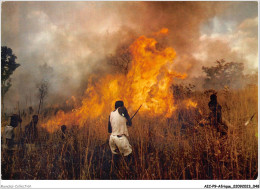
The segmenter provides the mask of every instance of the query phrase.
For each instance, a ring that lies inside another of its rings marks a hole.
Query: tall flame
[[[187,74],[179,74],[169,69],[176,55],[174,48],[169,47],[162,49],[157,47],[157,41],[153,38],[149,38],[145,36],[141,36],[130,45],[129,50],[132,56],[131,66],[127,75],[121,74],[107,75],[103,77],[97,82],[93,82],[92,79],[89,79],[89,84],[86,90],[86,98],[82,100],[82,106],[74,111],[67,113],[61,111],[53,118],[42,125],[51,131],[54,126],[59,126],[63,124],[72,125],[78,125],[83,126],[87,118],[96,118],[110,112],[113,108],[116,100],[123,100],[127,108],[134,110],[138,108],[142,104],[140,111],[145,113],[150,116],[160,116],[162,115],[167,117],[171,116],[175,109],[173,96],[170,90],[170,86],[172,83],[174,78],[179,78],[184,79]],[[164,34],[168,32],[168,29],[163,28],[160,32]]]

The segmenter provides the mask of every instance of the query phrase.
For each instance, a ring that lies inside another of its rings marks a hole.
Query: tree
[[[45,80],[41,80],[43,81],[39,84],[38,89],[39,94],[38,92],[39,99],[40,101],[39,100],[38,115],[40,112],[40,110],[43,104],[43,102],[48,92],[48,82]]]
[[[50,80],[53,76],[54,75],[53,68],[50,66],[45,62],[43,63],[45,64],[40,65],[39,68],[41,71],[41,76],[38,77],[41,78],[40,82],[39,82],[37,87],[38,91],[39,103],[38,110],[38,114],[39,114],[41,109],[43,106],[43,102],[46,98],[48,94],[50,86]]]
[[[16,69],[17,68],[21,65],[17,63],[16,62],[16,58],[17,58],[13,53],[12,49],[5,46],[1,46],[1,86],[2,104],[4,110],[4,97],[7,92],[11,86],[11,79],[10,77]]]
[[[222,89],[225,87],[236,88],[240,88],[242,87],[244,83],[243,81],[244,75],[243,73],[244,67],[243,63],[230,62],[226,62],[223,58],[222,60],[217,60],[216,62],[216,66],[206,67],[203,66],[202,69],[206,74],[206,78],[204,83],[204,87],[207,88],[218,89]]]
[[[116,55],[111,55],[107,57],[107,63],[114,66],[118,68],[121,73],[122,71],[125,75],[127,74],[129,70],[129,66],[132,60],[132,57],[130,52],[128,48],[128,47],[123,45],[118,48],[116,52]]]

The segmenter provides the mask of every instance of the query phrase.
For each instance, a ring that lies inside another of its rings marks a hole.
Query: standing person
[[[132,148],[127,138],[129,136],[128,132],[127,125],[129,126],[133,125],[127,110],[124,106],[124,105],[123,101],[116,101],[115,104],[115,110],[110,113],[108,125],[108,132],[111,133],[109,141],[109,145],[111,150],[113,154],[122,154],[123,156],[127,156],[132,153]]]
[[[227,121],[222,120],[222,109],[221,105],[217,102],[217,96],[216,94],[212,94],[210,97],[210,102],[208,104],[210,111],[209,118],[211,126],[212,125],[216,128],[219,133],[220,131],[221,136],[226,135],[228,130]]]
[[[19,122],[22,122],[22,119],[16,114],[14,114],[11,116],[10,125],[7,125],[5,128],[6,146],[7,144],[8,149],[11,149],[13,147],[14,143],[14,128],[17,127]]]
[[[19,122],[22,122],[22,120],[17,114],[13,114],[11,117],[10,121],[10,125],[7,125],[5,128],[4,134],[5,134],[7,149],[7,153],[3,153],[2,166],[2,178],[5,179],[12,179],[13,167],[13,158],[14,136],[15,138],[14,132],[14,128],[17,127]]]
[[[38,115],[33,115],[32,117],[32,121],[27,125],[25,127],[25,136],[26,142],[31,143],[33,143],[37,140],[38,136],[38,131],[37,127],[38,119]]]

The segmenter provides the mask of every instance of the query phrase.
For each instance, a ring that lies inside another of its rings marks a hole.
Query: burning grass
[[[176,53],[172,47],[159,48],[156,40],[142,35],[130,45],[129,50],[132,58],[130,67],[127,74],[112,74],[104,76],[95,82],[90,78],[85,94],[80,106],[66,112],[60,111],[45,112],[39,125],[43,126],[40,130],[38,143],[31,145],[27,145],[22,142],[22,136],[17,128],[16,139],[19,144],[16,150],[9,152],[1,150],[3,179],[178,179],[254,179],[258,176],[257,137],[257,115],[246,127],[244,123],[254,114],[258,114],[257,103],[257,87],[243,89],[234,91],[226,90],[218,91],[218,100],[222,106],[223,116],[230,124],[226,138],[221,138],[212,125],[201,126],[199,122],[208,115],[209,91],[201,92],[192,90],[193,86],[186,87],[173,85],[174,78],[184,79],[187,75],[177,73],[172,70]],[[142,104],[139,114],[133,119],[133,126],[129,129],[130,143],[133,147],[132,159],[122,157],[114,160],[109,149],[108,140],[109,136],[107,126],[109,113],[113,110],[114,102],[119,99],[123,100],[131,115]],[[68,126],[68,133],[64,140],[61,139],[60,126],[64,124]],[[164,29],[154,35],[168,34],[168,30]],[[76,100],[73,96],[72,100],[75,104]]]
[[[175,72],[172,68],[176,54],[175,50],[171,47],[159,48],[156,39],[143,36],[141,36],[132,43],[128,49],[131,54],[131,65],[127,75],[122,74],[109,74],[104,76],[94,83],[92,75],[88,82],[88,87],[85,92],[86,97],[82,101],[81,106],[68,113],[61,112],[56,116],[46,122],[42,125],[49,131],[52,132],[56,125],[66,124],[71,125],[75,124],[83,127],[88,118],[93,119],[97,118],[104,114],[109,114],[108,110],[114,107],[114,101],[117,99],[121,99],[129,109],[136,110],[141,104],[143,108],[139,111],[149,114],[150,117],[155,116],[171,117],[176,108],[174,101],[174,97],[171,92],[170,88],[175,78],[183,79],[188,75]],[[190,100],[186,102],[188,106],[196,107],[196,104]],[[158,34],[166,34],[168,31],[165,27]]]
[[[129,141],[133,148],[133,157],[131,165],[126,158],[118,158],[116,166],[112,156],[107,141],[108,137],[107,128],[108,115],[103,115],[96,118],[88,118],[84,121],[83,128],[76,125],[70,125],[68,131],[66,139],[62,141],[60,131],[56,131],[49,133],[41,127],[39,134],[39,140],[37,144],[29,146],[22,145],[11,154],[2,148],[2,171],[3,179],[124,179],[204,179],[256,179],[258,172],[258,120],[257,115],[246,127],[244,124],[254,113],[258,113],[257,104],[257,87],[255,88],[248,88],[237,91],[219,91],[218,96],[219,102],[222,106],[223,113],[223,117],[230,122],[232,126],[230,127],[226,138],[220,138],[217,132],[210,125],[200,126],[199,121],[200,117],[198,111],[202,112],[203,115],[207,115],[208,109],[207,104],[209,100],[209,94],[201,92],[194,92],[188,97],[182,97],[188,99],[192,96],[192,100],[198,103],[196,108],[192,106],[186,108],[184,101],[175,100],[175,106],[179,107],[170,118],[162,118],[159,116],[153,117],[140,113],[134,118],[132,128],[129,128]],[[18,129],[16,129],[16,141],[20,140]],[[41,123],[46,122],[45,118],[42,118]]]

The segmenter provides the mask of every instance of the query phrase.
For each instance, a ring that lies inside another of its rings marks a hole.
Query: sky
[[[229,2],[218,1],[214,2],[124,2],[16,2],[2,2],[1,17],[1,45],[10,47],[21,65],[12,76],[12,86],[6,96],[5,102],[12,107],[19,101],[25,105],[37,103],[37,87],[43,79],[49,80],[49,93],[48,102],[57,103],[66,99],[73,95],[81,95],[87,86],[87,80],[93,73],[101,77],[114,71],[112,67],[107,64],[107,57],[117,54],[118,50],[124,46],[128,46],[137,38],[142,35],[151,36],[163,28],[169,28],[169,33],[166,37],[157,39],[160,44],[174,48],[177,54],[173,68],[179,72],[188,74],[189,79],[203,75],[201,67],[213,65],[216,60],[223,58],[227,61],[241,62],[245,63],[245,73],[251,73],[258,69],[258,1],[237,2],[233,1]]]

